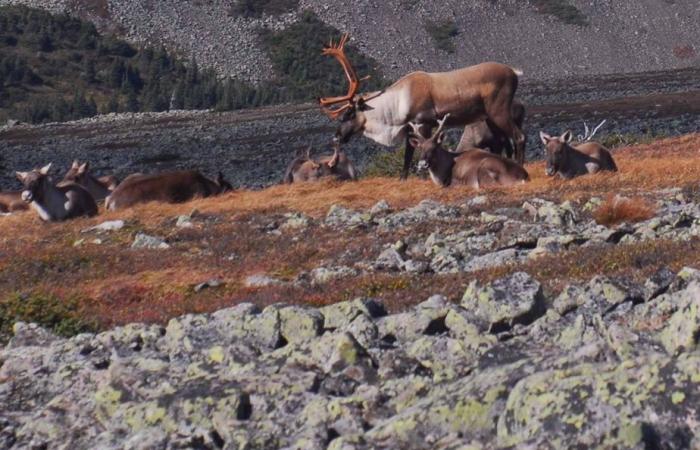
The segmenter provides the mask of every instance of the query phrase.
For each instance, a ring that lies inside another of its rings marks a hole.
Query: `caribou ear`
[[[28,175],[28,172],[23,172],[17,171],[16,173],[16,177],[19,181],[24,182]]]
[[[48,175],[52,165],[52,163],[50,163],[40,169],[39,172],[42,175]]]
[[[75,160],[72,162],[71,169],[78,169],[80,166],[79,161],[77,160]]]
[[[552,138],[551,136],[546,133],[545,133],[542,131],[540,131],[539,136],[540,134],[540,138],[543,144],[547,145],[548,143]]]
[[[357,110],[360,111],[366,111],[373,110],[373,108],[367,104],[364,98],[360,97],[356,104]]]
[[[81,174],[82,174],[86,173],[89,167],[89,164],[90,163],[86,162],[78,167],[78,173]]]
[[[572,141],[573,137],[572,131],[568,130],[562,134],[560,138],[562,142],[569,143]]]

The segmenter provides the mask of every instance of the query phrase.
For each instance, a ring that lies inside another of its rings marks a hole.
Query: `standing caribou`
[[[332,176],[341,181],[353,180],[357,180],[357,175],[354,165],[347,156],[340,148],[340,143],[336,139],[334,142],[334,153],[331,155],[325,155],[315,159],[310,157],[311,146],[304,153],[297,156],[288,166],[284,177],[283,182],[289,184],[298,182],[313,181],[317,181],[322,178]]]
[[[518,85],[518,73],[511,67],[493,62],[489,62],[448,72],[439,73],[413,72],[400,79],[385,90],[366,95],[357,95],[361,81],[345,53],[345,47],[350,35],[345,33],[337,45],[332,42],[323,49],[322,54],[335,57],[341,65],[349,82],[347,95],[318,99],[322,109],[332,120],[341,119],[335,136],[345,143],[355,134],[362,133],[367,137],[386,146],[396,145],[404,138],[406,147],[402,177],[406,179],[415,149],[411,144],[407,127],[409,122],[417,122],[422,136],[429,137],[439,118],[449,114],[448,127],[460,127],[479,120],[486,119],[515,143],[515,158],[520,164],[524,163],[525,137],[513,118],[511,111],[513,99]],[[342,106],[330,108],[338,103]]]
[[[501,156],[479,149],[473,148],[459,153],[446,150],[442,145],[444,138],[443,128],[449,117],[449,115],[438,121],[438,129],[428,138],[423,137],[417,124],[409,122],[412,132],[410,136],[411,144],[420,151],[421,158],[419,164],[419,168],[427,168],[434,183],[442,187],[447,187],[453,184],[465,184],[476,189],[489,186],[506,186],[523,183],[529,180],[529,176],[526,170],[516,163]]]
[[[20,197],[34,209],[42,220],[51,222],[65,220],[83,216],[95,216],[98,211],[97,205],[89,192],[79,185],[74,183],[67,183],[55,186],[48,175],[52,164],[48,165],[40,169],[35,169],[29,172],[16,172],[17,178],[23,183],[24,187]]]

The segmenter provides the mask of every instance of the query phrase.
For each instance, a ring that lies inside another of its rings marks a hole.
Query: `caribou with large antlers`
[[[449,72],[439,73],[413,72],[403,77],[385,90],[366,95],[358,95],[361,81],[345,53],[345,46],[350,37],[345,33],[338,44],[332,43],[323,49],[323,54],[336,58],[343,68],[349,83],[347,95],[318,99],[323,110],[332,120],[341,119],[335,136],[345,143],[356,133],[362,133],[367,137],[386,146],[395,145],[405,138],[406,148],[402,178],[407,177],[414,150],[408,137],[407,126],[409,122],[417,122],[423,136],[430,136],[432,130],[437,124],[437,118],[449,114],[448,127],[462,127],[477,120],[487,119],[515,143],[516,159],[521,165],[524,161],[525,136],[512,118],[511,107],[518,84],[518,73],[511,67],[493,62],[489,62]]]

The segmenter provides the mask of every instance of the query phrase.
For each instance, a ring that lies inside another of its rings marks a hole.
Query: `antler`
[[[449,113],[444,116],[442,120],[437,120],[439,126],[438,127],[431,137],[431,139],[434,138],[439,135],[442,131],[450,115],[450,113]]]
[[[594,128],[592,132],[590,132],[590,130],[586,122],[584,120],[584,135],[581,135],[577,136],[579,141],[582,142],[586,142],[591,140],[602,126],[607,122],[607,119],[604,119],[603,121]]]
[[[348,93],[343,96],[320,98],[319,102],[325,113],[332,119],[338,118],[343,112],[351,107],[353,100],[359,89],[361,80],[359,79],[355,70],[345,53],[345,46],[349,39],[349,34],[345,33],[336,45],[332,39],[328,46],[323,49],[322,54],[328,56],[332,56],[336,58],[343,68],[349,83]],[[349,102],[347,104],[335,109],[326,108],[329,106],[343,102]]]

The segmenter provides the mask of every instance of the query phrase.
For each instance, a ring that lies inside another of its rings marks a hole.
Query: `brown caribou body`
[[[86,162],[82,164],[75,160],[60,184],[67,183],[75,183],[84,187],[93,197],[97,201],[103,200],[117,187],[118,183],[116,177],[110,176],[106,176],[98,178],[92,175],[89,170],[89,164]]]
[[[540,131],[540,137],[546,149],[546,175],[551,176],[558,174],[561,178],[570,179],[582,175],[596,173],[600,171],[618,171],[617,166],[609,150],[597,142],[586,142],[571,146],[573,136],[569,130],[560,136],[554,137]]]
[[[298,182],[315,181],[325,177],[334,177],[338,180],[344,181],[357,179],[357,174],[354,165],[347,156],[344,151],[340,150],[340,146],[337,140],[334,144],[334,153],[331,155],[324,155],[315,159],[310,156],[311,148],[307,149],[305,153],[296,157],[288,166],[284,177],[283,182],[289,184]]]
[[[513,146],[509,138],[496,127],[492,125],[485,119],[480,121],[466,125],[459,143],[456,149],[456,153],[476,148],[487,150],[494,154],[501,155],[505,154],[506,158],[514,158],[514,151]],[[511,112],[513,119],[518,127],[523,131],[523,127],[525,116],[525,107],[519,100],[514,100],[512,104]]]
[[[444,118],[440,123],[437,131],[429,138],[424,138],[420,133],[417,125],[410,123],[413,130],[411,137],[412,145],[419,150],[421,157],[418,168],[427,168],[433,182],[440,186],[445,187],[455,184],[465,184],[475,189],[491,186],[506,186],[523,183],[529,180],[529,176],[526,170],[516,163],[501,156],[479,149],[470,149],[459,153],[447,151],[442,145],[444,137],[442,130],[445,120]]]
[[[450,114],[446,127],[461,127],[480,120],[486,120],[515,143],[516,160],[522,164],[524,160],[525,137],[512,116],[511,107],[518,84],[518,73],[510,67],[499,63],[489,62],[448,72],[430,73],[419,71],[408,74],[383,91],[363,96],[356,97],[361,82],[343,50],[349,36],[345,35],[337,46],[332,44],[323,50],[323,54],[336,57],[344,69],[350,84],[349,92],[343,96],[319,99],[324,112],[333,119],[341,119],[335,136],[345,143],[355,134],[362,133],[367,137],[383,145],[390,146],[405,140],[406,148],[402,178],[407,176],[414,151],[406,128],[409,122],[417,123],[423,136],[429,136],[439,117]],[[340,103],[344,104],[334,109],[328,107]]]
[[[29,172],[16,172],[16,176],[24,185],[24,189],[21,194],[22,199],[34,209],[42,220],[51,222],[65,220],[85,216],[95,216],[98,211],[95,201],[88,191],[76,183],[67,183],[55,186],[48,175],[51,164],[40,169],[35,169]]]
[[[14,212],[23,211],[29,209],[29,205],[22,200],[22,191],[8,191],[4,192],[0,192],[0,213],[10,213]]]
[[[232,189],[231,185],[223,179],[223,175],[219,172],[217,180],[212,180],[195,171],[176,171],[157,174],[147,175],[140,174],[128,177],[106,198],[106,206],[108,210],[114,210],[131,207],[136,204],[149,202],[178,203],[185,202],[195,198],[202,198],[217,195]]]

